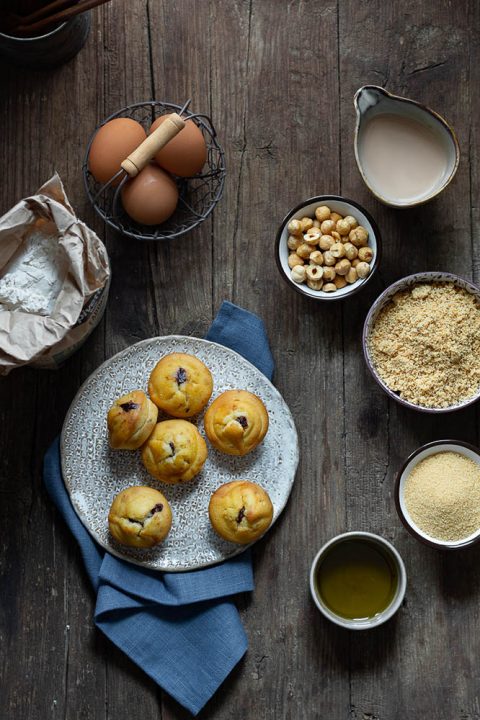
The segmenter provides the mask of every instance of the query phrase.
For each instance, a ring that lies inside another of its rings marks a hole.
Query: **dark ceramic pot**
[[[15,65],[36,68],[50,68],[65,63],[77,54],[85,44],[90,30],[91,20],[90,12],[86,12],[72,18],[56,27],[51,31],[42,35],[34,37],[17,37],[0,33],[0,56]]]

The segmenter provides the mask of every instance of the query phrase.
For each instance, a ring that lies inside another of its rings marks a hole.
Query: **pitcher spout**
[[[375,106],[385,98],[391,97],[390,94],[381,87],[373,85],[365,85],[357,90],[354,97],[354,106],[357,114],[357,118],[360,119],[367,111]]]

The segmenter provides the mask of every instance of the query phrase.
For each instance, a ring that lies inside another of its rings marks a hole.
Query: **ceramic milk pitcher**
[[[357,116],[355,132],[355,155],[358,167],[364,181],[373,194],[384,203],[395,208],[412,207],[426,202],[440,193],[453,179],[459,163],[459,146],[453,130],[440,115],[418,102],[389,93],[381,87],[366,85],[358,90],[353,100]]]

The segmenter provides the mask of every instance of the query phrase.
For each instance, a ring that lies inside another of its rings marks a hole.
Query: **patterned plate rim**
[[[85,528],[98,545],[112,555],[122,560],[152,571],[179,573],[197,570],[216,565],[240,554],[250,548],[268,533],[282,513],[285,508],[291,493],[295,480],[299,462],[299,451],[298,434],[293,416],[286,402],[280,392],[266,376],[254,365],[242,355],[228,347],[219,343],[194,336],[171,335],[147,338],[131,345],[113,355],[96,368],[85,380],[76,393],[65,416],[60,437],[60,450],[62,477],[70,500],[77,516]],[[210,346],[217,347],[240,359],[256,373],[260,374],[262,379],[281,403],[289,418],[294,432],[294,455],[293,472],[283,502],[275,508],[272,523],[264,534],[252,543],[236,546],[228,556],[188,567],[154,566],[148,563],[123,554],[110,544],[103,541],[90,527],[80,508],[72,495],[72,491],[65,479],[66,475],[65,468],[67,450],[64,436],[77,402],[86,387],[107,367],[115,360],[128,353],[134,348],[158,342],[176,341],[188,343],[193,341]]]

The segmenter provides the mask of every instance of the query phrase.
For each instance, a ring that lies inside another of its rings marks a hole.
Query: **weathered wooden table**
[[[423,442],[448,436],[478,443],[478,407],[434,419],[390,403],[366,371],[360,345],[362,324],[370,304],[388,283],[413,271],[443,269],[479,280],[478,140],[480,105],[479,4],[472,0],[441,4],[426,0],[389,3],[374,1],[190,0],[115,0],[94,13],[88,44],[72,62],[51,72],[23,71],[1,64],[0,143],[3,177],[0,189],[0,214],[39,187],[57,168],[79,216],[104,237],[111,257],[113,280],[106,317],[83,348],[57,373],[20,369],[0,381],[0,565],[1,577],[0,674],[0,716],[6,720],[45,720],[49,718],[187,718],[187,714],[92,627],[93,597],[76,546],[40,484],[42,455],[60,430],[65,412],[82,381],[106,358],[140,339],[172,333],[203,336],[223,299],[229,299],[259,314],[266,322],[276,363],[276,383],[295,416],[301,443],[301,465],[286,512],[254,553],[256,592],[237,600],[250,642],[249,651],[199,717],[220,719],[371,720],[421,719],[472,720],[480,718],[478,659],[480,652],[480,548],[444,554],[419,545],[399,524],[392,498],[393,477],[403,458]],[[191,95],[193,108],[211,114],[226,152],[228,175],[224,196],[213,216],[189,236],[169,244],[142,244],[107,232],[86,201],[80,172],[84,151],[93,127],[108,114],[132,102],[154,98],[180,102]],[[360,180],[353,156],[354,90],[369,82],[423,101],[445,115],[457,131],[463,157],[454,182],[440,198],[413,211],[393,211],[377,203]],[[350,301],[325,307],[294,294],[278,275],[273,252],[275,232],[286,211],[303,199],[319,193],[341,193],[362,203],[376,218],[384,240],[383,266],[370,287]],[[317,548],[334,534],[350,529],[372,530],[390,539],[404,556],[409,579],[406,600],[396,618],[376,631],[348,634],[322,618],[309,598],[308,569]]]

